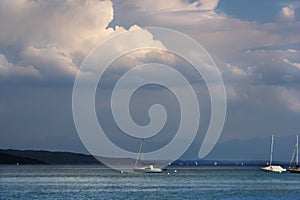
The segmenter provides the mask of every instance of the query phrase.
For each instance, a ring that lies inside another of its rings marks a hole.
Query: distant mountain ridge
[[[11,155],[3,153],[0,153],[0,164],[47,164],[42,161],[30,158],[28,158],[16,156]]]
[[[15,163],[24,164],[100,164],[100,163],[97,159],[90,155],[76,153],[64,152],[56,152],[40,150],[24,150],[0,149],[0,164],[17,164]]]

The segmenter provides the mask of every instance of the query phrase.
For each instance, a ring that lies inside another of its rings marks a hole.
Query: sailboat
[[[299,146],[298,135],[296,137],[296,143],[294,151],[292,157],[289,168],[289,171],[292,173],[300,173],[300,168],[298,162],[298,150]]]
[[[262,171],[273,172],[277,172],[281,173],[286,171],[287,170],[283,168],[279,165],[272,165],[273,153],[274,136],[275,135],[272,135],[271,147],[270,156],[270,160],[269,165],[266,166],[261,168]]]
[[[155,168],[153,164],[146,165],[148,166],[143,166],[144,164],[144,154],[143,150],[144,142],[144,138],[142,138],[140,148],[133,171],[135,172],[150,173],[160,173],[166,170],[161,168],[156,167]],[[141,162],[142,166],[140,167],[136,166],[138,165],[138,161],[141,156]]]

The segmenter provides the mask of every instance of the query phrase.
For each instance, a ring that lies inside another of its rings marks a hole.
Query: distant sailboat
[[[141,164],[144,165],[144,153],[143,149],[144,145],[144,138],[142,138],[140,148],[133,171],[135,172],[150,173],[160,173],[166,170],[161,168],[156,167],[155,168],[153,164],[149,164],[148,166],[144,167],[145,166],[138,167],[137,164],[138,166],[138,161],[141,156]]]
[[[298,134],[296,138],[296,143],[294,151],[292,157],[289,168],[289,171],[292,173],[300,173],[300,168],[298,162],[298,151],[299,147]]]
[[[262,171],[273,172],[277,172],[281,173],[286,171],[287,170],[278,165],[272,165],[273,153],[274,136],[275,135],[272,135],[271,147],[270,156],[270,160],[269,165],[266,166],[261,168]]]

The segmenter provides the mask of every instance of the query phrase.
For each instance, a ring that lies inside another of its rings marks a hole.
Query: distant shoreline
[[[78,153],[67,152],[57,151],[35,150],[24,150],[4,149],[0,149],[0,165],[5,165],[10,164],[14,165],[18,164],[23,165],[29,164],[33,165],[40,164],[72,164],[98,164],[103,165],[101,162],[91,155],[84,154]],[[216,165],[221,166],[261,166],[265,165],[269,161],[253,160],[247,160],[243,161],[239,160],[183,160],[177,160],[170,165],[173,166],[212,166]],[[275,163],[286,166],[290,164],[286,162],[275,161]]]

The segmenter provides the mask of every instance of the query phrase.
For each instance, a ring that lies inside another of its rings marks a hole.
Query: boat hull
[[[164,170],[160,168],[151,168],[153,169],[149,168],[137,168],[133,169],[134,172],[147,173],[162,173]]]
[[[300,167],[297,167],[293,168],[289,168],[289,172],[292,173],[300,173]]]
[[[286,172],[286,169],[285,169],[278,165],[279,166],[273,165],[269,165],[271,166],[262,167],[261,169],[262,171],[271,172],[278,172],[279,173]]]
[[[152,165],[147,166],[149,167],[136,167],[132,170],[135,172],[148,173],[161,173],[166,170],[163,168],[155,167]]]

